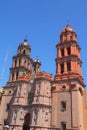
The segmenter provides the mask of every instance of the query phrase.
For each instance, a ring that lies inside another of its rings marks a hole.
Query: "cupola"
[[[21,55],[21,54],[25,55],[29,55],[30,57],[31,48],[29,44],[27,39],[24,39],[23,43],[19,44],[18,49],[18,54]]]
[[[39,73],[40,71],[41,62],[40,61],[37,57],[33,62],[34,69],[35,73]]]
[[[61,34],[60,35],[60,42],[63,43],[74,41],[76,42],[77,40],[77,36],[75,31],[73,31],[75,30],[71,28],[69,24],[65,26],[67,27],[66,28],[62,30]]]

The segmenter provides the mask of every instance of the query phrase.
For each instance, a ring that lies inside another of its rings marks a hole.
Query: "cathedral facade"
[[[5,87],[3,87],[3,91],[0,92],[0,130],[4,129],[27,130],[82,130],[87,130],[87,93],[85,89],[84,80],[82,74],[82,62],[80,58],[80,51],[81,49],[78,43],[77,39],[77,35],[75,31],[69,26],[71,25],[66,25],[66,28],[61,31],[59,43],[56,45],[57,53],[55,61],[56,63],[56,73],[53,79],[52,74],[50,74],[44,71],[42,73],[40,69],[41,63],[38,59],[33,60],[30,56],[31,50],[31,48],[26,39],[18,46],[17,53],[12,59],[12,65],[10,69],[10,74],[9,79]]]

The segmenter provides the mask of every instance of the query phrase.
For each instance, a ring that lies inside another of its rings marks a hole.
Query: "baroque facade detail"
[[[12,65],[10,69],[10,74],[9,79],[5,87],[3,87],[3,90],[0,90],[0,130],[1,130],[7,126],[8,126],[10,130],[14,129],[17,130],[22,130],[20,129],[27,130],[81,130],[87,130],[87,93],[85,89],[84,80],[82,74],[82,62],[80,58],[80,51],[81,49],[78,43],[77,39],[77,35],[74,29],[71,28],[70,25],[66,25],[66,28],[61,31],[59,43],[56,45],[57,53],[55,61],[56,63],[56,73],[53,80],[52,75],[44,71],[42,72],[40,69],[41,63],[38,58],[34,60],[30,57],[31,49],[31,48],[26,39],[18,46],[17,53],[12,59]]]

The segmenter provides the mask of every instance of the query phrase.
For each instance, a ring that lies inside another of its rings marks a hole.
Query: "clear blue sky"
[[[9,51],[7,60],[5,68],[4,77],[0,85],[1,86],[5,85],[9,78],[9,68],[11,67],[12,63],[12,56],[16,54],[19,43],[23,42],[25,35],[28,35],[28,39],[29,43],[32,47],[31,56],[34,60],[35,59],[37,55],[42,63],[41,70],[47,71],[49,73],[55,74],[55,68],[56,48],[56,44],[57,44],[59,40],[59,36],[62,29],[65,28],[66,24],[69,23],[71,27],[75,29],[77,33],[78,37],[78,41],[81,48],[81,59],[83,63],[82,67],[84,80],[86,85],[87,85],[87,0],[0,0],[0,73],[1,75],[3,69],[3,65],[6,53],[6,49],[10,50]]]

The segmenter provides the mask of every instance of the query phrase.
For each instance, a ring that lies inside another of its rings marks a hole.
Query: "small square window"
[[[63,101],[61,103],[61,110],[64,111],[66,110],[66,103],[67,102]]]

